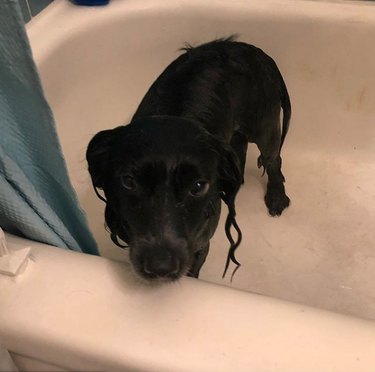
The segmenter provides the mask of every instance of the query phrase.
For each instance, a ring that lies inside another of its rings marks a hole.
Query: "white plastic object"
[[[26,265],[27,260],[30,254],[31,248],[29,247],[22,247],[10,250],[8,248],[6,242],[5,235],[2,229],[0,227],[0,274],[3,274],[11,276],[15,276],[19,274]]]

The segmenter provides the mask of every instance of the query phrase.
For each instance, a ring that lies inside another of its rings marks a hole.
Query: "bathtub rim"
[[[306,370],[323,370],[338,371],[353,368],[357,371],[369,371],[369,367],[375,363],[375,322],[334,313],[185,277],[176,285],[153,288],[140,287],[125,271],[130,269],[126,264],[114,262],[107,259],[49,246],[6,234],[11,249],[26,245],[32,246],[32,258],[23,274],[16,278],[0,276],[0,290],[3,295],[0,317],[0,335],[6,348],[13,353],[29,357],[71,370],[83,369],[130,370],[198,371],[202,365],[207,370],[227,371],[234,365],[239,370]],[[184,350],[191,350],[190,358],[182,359]],[[228,316],[235,308],[237,313],[235,320]],[[54,283],[53,289],[46,283],[45,278]],[[173,327],[167,330],[165,326],[173,322]],[[183,339],[180,333],[185,330]],[[27,312],[23,311],[27,303]]]

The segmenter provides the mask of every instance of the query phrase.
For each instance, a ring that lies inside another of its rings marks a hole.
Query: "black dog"
[[[185,52],[169,65],[153,84],[143,99],[130,124],[101,132],[94,136],[87,149],[87,160],[94,187],[98,196],[106,202],[105,220],[111,232],[111,239],[119,246],[118,237],[130,245],[130,259],[137,273],[144,279],[175,280],[185,274],[197,277],[208,253],[210,239],[216,230],[220,214],[221,199],[227,204],[229,213],[226,221],[225,230],[231,245],[226,266],[226,270],[230,259],[237,264],[234,253],[241,240],[241,233],[235,219],[235,197],[242,183],[248,142],[256,143],[260,151],[258,167],[263,166],[268,175],[268,182],[265,200],[270,216],[280,215],[289,204],[289,199],[285,193],[281,164],[280,151],[288,128],[291,112],[289,96],[281,74],[272,58],[256,47],[229,38],[214,41],[194,48],[190,46],[184,48]],[[237,240],[233,239],[230,230],[233,225],[237,233]],[[103,189],[106,200],[98,194],[97,188]],[[282,106],[283,110],[282,129],[280,123],[280,112]]]

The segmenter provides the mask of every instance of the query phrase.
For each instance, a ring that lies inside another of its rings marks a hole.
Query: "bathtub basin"
[[[38,369],[40,359],[62,370],[82,370],[229,371],[312,371],[373,370],[375,359],[374,323],[325,311],[332,311],[375,320],[375,283],[372,278],[375,267],[375,193],[372,183],[375,179],[375,75],[371,73],[375,62],[375,5],[368,2],[343,2],[272,0],[268,1],[130,0],[113,0],[108,7],[77,7],[65,0],[57,0],[28,24],[27,31],[46,95],[56,118],[57,128],[71,179],[104,259],[77,254],[23,241],[19,244],[34,244],[36,260],[20,279],[3,281],[8,316],[12,313],[14,304],[29,305],[31,314],[23,318],[22,309],[13,314],[18,326],[9,325],[0,315],[0,328],[9,348],[25,368]],[[263,200],[265,181],[256,167],[257,151],[253,145],[249,149],[244,184],[237,199],[237,215],[244,237],[237,256],[242,265],[231,282],[221,279],[228,247],[222,220],[211,244],[211,251],[201,274],[202,281],[183,279],[181,284],[151,291],[133,283],[127,274],[127,253],[112,244],[104,228],[103,203],[97,199],[92,189],[84,156],[88,141],[96,132],[128,122],[149,86],[164,68],[179,54],[178,50],[186,41],[196,44],[234,33],[239,34],[239,39],[259,46],[276,60],[288,86],[293,110],[291,126],[282,153],[287,192],[293,202],[280,218],[269,218]],[[176,310],[157,312],[155,325],[152,311],[156,311],[153,301],[177,305]],[[54,278],[57,291],[42,287],[42,278]],[[60,313],[58,303],[64,297],[71,298]],[[34,297],[26,293],[30,286],[39,293]],[[73,329],[78,330],[71,341],[67,332]],[[41,347],[51,351],[46,357]],[[187,359],[186,349],[194,351]],[[70,274],[65,279],[64,266]],[[160,341],[167,330],[167,339]]]
[[[201,279],[297,302],[375,319],[375,281],[371,280],[375,267],[375,235],[372,228],[375,218],[375,195],[373,185],[375,174],[375,75],[370,72],[375,64],[375,5],[367,2],[263,1],[250,2],[156,1],[118,0],[103,8],[78,8],[65,1],[57,1],[31,23],[28,30],[35,59],[40,72],[46,95],[56,117],[57,127],[71,178],[103,256],[126,261],[126,252],[113,245],[103,225],[103,204],[95,195],[91,187],[84,155],[88,140],[98,131],[128,122],[149,86],[162,70],[179,54],[178,50],[186,41],[195,44],[238,32],[240,39],[259,46],[276,60],[285,78],[292,101],[292,122],[282,154],[287,193],[291,199],[291,207],[279,218],[268,217],[263,201],[265,182],[256,166],[257,151],[253,145],[249,147],[245,184],[239,194],[237,204],[238,221],[245,237],[237,255],[242,265],[232,283],[221,278],[228,246],[223,227],[223,218],[214,238],[208,260],[202,271]]]

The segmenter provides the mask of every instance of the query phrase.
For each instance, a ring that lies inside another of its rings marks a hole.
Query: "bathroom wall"
[[[25,22],[26,23],[30,21],[32,17],[36,15],[52,2],[54,0],[18,0],[20,4]]]

